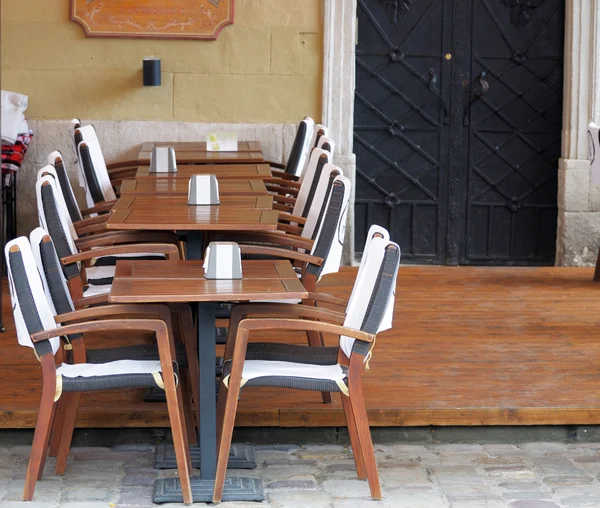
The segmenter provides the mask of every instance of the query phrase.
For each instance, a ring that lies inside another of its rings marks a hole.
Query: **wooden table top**
[[[230,179],[268,179],[273,177],[269,164],[207,164],[205,165],[178,165],[178,171],[173,173],[164,172],[164,173],[149,172],[149,166],[140,166],[137,171],[135,178],[180,178],[189,180],[192,175],[199,174],[215,174],[219,180]]]
[[[148,210],[171,208],[186,208],[193,206],[187,204],[187,196],[180,195],[174,196],[168,196],[126,195],[119,199],[111,210],[142,208]],[[268,195],[250,196],[225,195],[220,197],[221,204],[217,206],[225,207],[226,206],[231,207],[264,210],[272,210],[273,201],[273,197]]]
[[[174,179],[164,178],[143,178],[138,180],[132,179],[123,180],[120,191],[121,195],[131,194],[142,195],[154,195],[158,194],[167,195],[188,195],[188,188],[189,180],[178,178]],[[227,195],[248,196],[267,195],[268,193],[263,180],[245,179],[223,180],[219,180],[219,193],[220,197]]]
[[[118,261],[114,280],[109,296],[109,302],[114,303],[190,302],[216,302],[261,300],[304,299],[308,297],[308,293],[297,277],[289,261],[273,260],[242,261],[242,279],[235,280],[229,279],[223,280],[205,279],[201,261]]]
[[[183,149],[175,150],[176,160],[177,164],[225,164],[248,163],[253,164],[266,162],[261,151],[235,152],[210,152],[197,149]],[[149,164],[150,160],[151,150],[149,151],[140,151],[138,158],[139,164]]]
[[[143,142],[140,152],[151,152],[154,146],[161,147],[172,147],[176,150],[195,151],[201,151],[206,152],[207,145],[205,141],[188,141],[184,142],[168,141],[159,141],[155,142]],[[238,148],[237,152],[261,152],[261,146],[259,142],[255,141],[238,141]]]
[[[151,214],[149,209],[145,207],[131,208],[123,208],[115,210],[105,224],[107,229],[122,230],[149,230],[172,231],[176,230],[189,231],[276,231],[279,213],[274,210],[243,209],[235,206],[219,205],[208,206],[200,205],[201,206],[154,207]]]

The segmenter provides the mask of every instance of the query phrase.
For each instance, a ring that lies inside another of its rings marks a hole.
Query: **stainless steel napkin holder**
[[[241,252],[239,245],[234,242],[211,242],[205,251],[204,262],[204,277],[208,279],[242,279]]]
[[[216,175],[192,175],[189,181],[188,192],[188,205],[220,205],[218,182]]]
[[[154,146],[152,150],[150,161],[150,166],[149,173],[166,173],[177,172],[175,151],[173,147],[160,147]]]

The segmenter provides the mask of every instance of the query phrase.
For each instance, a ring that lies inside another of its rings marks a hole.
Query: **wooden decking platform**
[[[586,424],[600,423],[600,284],[592,283],[592,269],[550,268],[402,267],[398,280],[394,329],[379,335],[369,371],[363,376],[370,421],[373,426]],[[0,428],[34,427],[42,378],[33,352],[17,345],[7,297],[3,307],[6,330],[0,337]],[[332,405],[322,405],[319,393],[250,388],[243,391],[237,422],[242,426],[335,426],[345,424],[338,397]],[[168,426],[164,404],[143,402],[143,393],[137,389],[119,392],[90,394],[83,396],[78,421],[80,427],[123,427]],[[326,276],[320,289],[341,296],[349,295],[356,269],[344,268],[338,275]],[[88,346],[126,343],[130,338],[89,337]],[[303,342],[302,335],[294,335],[285,340]]]

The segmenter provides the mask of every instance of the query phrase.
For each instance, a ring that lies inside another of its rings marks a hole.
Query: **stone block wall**
[[[216,41],[86,38],[81,26],[69,20],[69,0],[4,0],[1,5],[1,54],[2,88],[26,94],[30,100],[28,116],[35,119],[69,119],[73,116],[109,120],[136,120],[241,123],[296,123],[306,115],[321,119],[323,49],[323,0],[235,0],[235,23],[224,28]],[[142,59],[152,54],[162,59],[162,87],[142,87]]]

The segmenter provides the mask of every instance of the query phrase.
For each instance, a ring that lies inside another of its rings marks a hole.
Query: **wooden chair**
[[[307,207],[305,211],[305,205],[307,201],[315,192],[323,166],[331,161],[332,154],[330,151],[319,148],[313,148],[305,170],[300,177],[298,181],[287,180],[282,178],[274,178],[264,181],[267,189],[273,197],[274,204],[273,208],[282,211],[296,215],[305,215],[309,212]]]
[[[135,176],[137,168],[140,164],[138,160],[130,160],[128,161],[122,161],[110,164],[105,164],[106,169],[113,185],[117,185],[125,178],[131,178]],[[100,146],[95,132],[95,128],[91,125],[83,125],[81,121],[76,118],[72,120],[73,128],[73,138],[76,155],[79,157],[78,150],[77,148],[80,142],[84,141],[83,128],[91,129],[98,143],[98,146]]]
[[[73,190],[61,152],[55,151],[48,155],[48,164],[54,168],[58,184],[58,188],[63,195],[65,203],[72,221],[76,230],[85,232],[84,228],[105,222],[110,217],[109,213],[117,201],[111,201],[96,205],[90,208],[80,209],[74,194]],[[38,171],[38,179],[47,174],[54,175],[47,166]]]
[[[65,274],[71,295],[74,300],[79,300],[85,297],[87,304],[105,302],[114,275],[115,263],[120,257],[152,259],[179,259],[179,251],[176,234],[144,232],[121,232],[96,234],[89,238],[79,239],[70,220],[68,211],[61,206],[56,183],[51,176],[45,176],[36,182],[36,191],[38,211],[41,227],[45,229],[53,240]],[[85,266],[85,262],[91,263],[92,260],[96,260],[94,266]]]
[[[170,307],[159,305],[108,305],[80,310],[76,310],[72,299],[52,240],[43,228],[36,228],[30,235],[30,242],[34,258],[43,284],[47,299],[56,311],[62,323],[74,321],[111,317],[139,315],[163,320],[172,329],[171,320],[177,325],[177,333],[171,335],[180,340],[175,344],[176,360],[180,368],[184,391],[184,408],[188,432],[188,439],[192,444],[196,444],[196,436],[194,418],[190,403],[193,399],[195,407],[199,407],[199,387],[197,381],[199,374],[197,345],[190,306],[183,304]],[[109,361],[134,360],[159,361],[158,347],[156,343],[149,344],[136,344],[105,349],[86,349],[85,362],[93,364],[105,363]],[[50,447],[50,456],[56,456],[64,427],[67,432],[66,438],[70,441],[75,422],[74,417],[76,411],[67,409],[59,411]],[[68,422],[68,415],[72,415],[72,420]],[[80,338],[75,335],[70,341]],[[78,399],[72,403],[78,405]]]
[[[354,292],[348,303],[345,315],[304,306],[280,306],[275,317],[250,318],[257,311],[250,305],[234,307],[226,345],[224,374],[220,385],[217,411],[218,433],[218,460],[213,502],[217,504],[221,500],[238,400],[241,387],[264,386],[315,391],[340,392],[352,446],[358,477],[368,479],[372,499],[381,499],[381,492],[362,387],[361,374],[371,355],[378,332],[392,327],[396,279],[400,257],[400,250],[397,244],[378,237],[371,240],[365,251],[362,270],[355,283]],[[275,331],[300,330],[334,334],[340,336],[336,364],[329,363],[330,353],[323,349],[304,346],[305,354],[297,354],[292,361],[260,360],[247,360],[246,355],[250,333],[264,330]],[[261,314],[268,311],[266,304]]]
[[[25,483],[23,500],[32,500],[37,480],[41,479],[50,440],[50,432],[55,418],[57,402],[63,395],[77,399],[82,392],[131,388],[163,387],[166,393],[169,416],[175,446],[178,469],[185,503],[189,504],[193,502],[189,477],[191,466],[186,435],[185,421],[181,417],[182,395],[176,381],[177,367],[173,342],[166,323],[158,319],[127,319],[79,322],[62,326],[51,305],[46,299],[44,290],[27,237],[21,237],[8,243],[5,248],[10,290],[18,341],[21,345],[33,348],[41,366],[43,381],[42,395]],[[55,356],[60,350],[60,336],[70,337],[91,331],[115,332],[120,331],[145,331],[155,334],[161,361],[121,361],[98,364],[85,363],[85,345],[82,337],[72,341],[74,364],[55,363]],[[63,439],[57,457],[57,469],[64,470],[71,440]],[[75,413],[76,405],[69,405]]]

